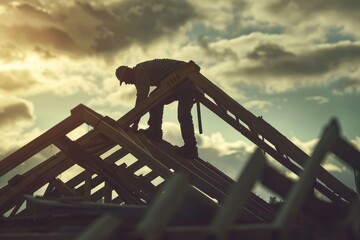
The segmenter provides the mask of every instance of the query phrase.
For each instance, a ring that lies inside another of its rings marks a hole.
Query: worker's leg
[[[188,158],[193,158],[198,156],[198,153],[196,145],[196,140],[194,130],[194,126],[192,117],[191,112],[192,107],[194,103],[193,96],[186,91],[182,91],[178,93],[178,121],[179,119],[181,133],[184,141],[184,146],[178,149],[178,153],[182,156]]]
[[[149,115],[150,115],[149,118],[148,123],[149,127],[155,131],[161,131],[162,122],[163,118],[164,104],[160,104],[162,103],[159,104],[151,109],[150,108]]]
[[[162,131],[162,122],[163,118],[164,104],[161,103],[149,110],[149,118],[148,123],[149,127],[146,129],[141,129],[138,131],[143,133],[148,137],[156,141],[161,141],[162,139],[163,132]]]

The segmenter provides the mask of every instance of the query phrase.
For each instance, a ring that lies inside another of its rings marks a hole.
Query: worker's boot
[[[140,129],[139,132],[145,134],[149,139],[159,142],[163,141],[162,140],[163,133],[161,129],[160,128],[158,129],[152,128],[150,127],[146,129]]]
[[[191,159],[197,158],[198,156],[198,150],[196,146],[197,145],[186,145],[185,143],[185,145],[181,147],[177,147],[176,150],[175,150],[178,155],[184,158]]]

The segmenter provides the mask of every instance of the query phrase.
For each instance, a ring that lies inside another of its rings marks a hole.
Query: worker
[[[156,141],[162,141],[163,132],[162,127],[164,105],[178,100],[178,120],[180,124],[181,133],[184,143],[183,147],[176,147],[176,153],[182,157],[192,159],[198,156],[197,144],[194,132],[194,126],[191,111],[193,105],[197,94],[197,89],[191,82],[187,81],[175,90],[174,94],[160,103],[150,109],[149,113],[148,128],[146,129],[140,129],[139,132],[142,132],[149,138]],[[150,86],[158,87],[163,79],[165,77],[186,64],[185,62],[171,59],[156,59],[138,63],[135,67],[121,66],[116,69],[116,77],[120,82],[120,86],[123,82],[126,84],[134,84],[137,90],[135,107],[137,106],[148,98],[150,90]],[[137,130],[140,119],[138,119],[132,126],[133,129]]]

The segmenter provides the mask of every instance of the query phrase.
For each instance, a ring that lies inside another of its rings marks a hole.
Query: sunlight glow
[[[6,12],[6,8],[2,6],[0,6],[0,14],[4,14]]]
[[[20,61],[16,61],[9,63],[4,63],[0,65],[0,71],[22,70],[31,70],[31,71],[44,69],[44,65],[46,65],[46,62],[36,55],[34,54],[30,54],[32,55],[28,55],[24,60]]]

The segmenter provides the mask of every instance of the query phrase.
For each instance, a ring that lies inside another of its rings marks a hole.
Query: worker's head
[[[121,66],[117,68],[115,74],[118,80],[120,81],[120,85],[122,85],[123,81],[126,84],[134,84],[133,74],[132,73],[133,69],[128,67],[129,66]]]

